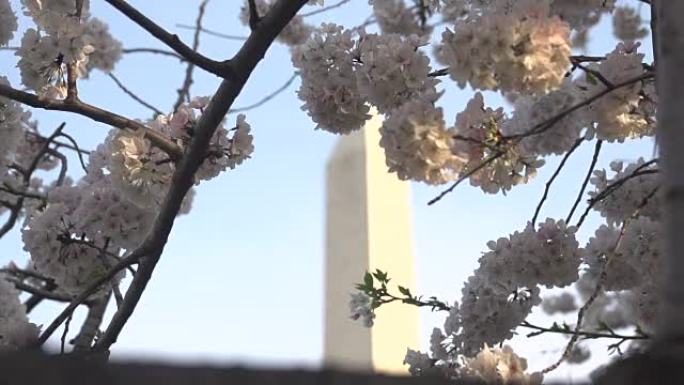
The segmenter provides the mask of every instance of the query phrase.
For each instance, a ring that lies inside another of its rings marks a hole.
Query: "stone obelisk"
[[[363,130],[340,138],[327,165],[326,271],[324,360],[326,365],[345,369],[364,370],[396,374],[406,373],[406,369],[402,364],[407,348],[419,349],[417,308],[397,303],[382,306],[376,313],[375,325],[371,329],[365,328],[361,322],[350,320],[349,300],[355,284],[361,282],[366,271],[382,270],[389,273],[393,290],[397,284],[415,288],[415,282],[409,184],[398,180],[396,175],[388,173],[383,150],[379,146],[379,130],[383,118],[376,113]]]

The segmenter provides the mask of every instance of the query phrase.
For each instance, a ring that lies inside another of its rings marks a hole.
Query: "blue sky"
[[[171,358],[186,361],[206,360],[257,365],[318,365],[322,356],[324,229],[324,166],[336,138],[330,134],[315,130],[295,94],[299,80],[269,103],[246,114],[254,133],[256,149],[253,158],[234,170],[198,187],[191,214],[178,219],[163,257],[137,309],[114,348],[113,357]],[[462,283],[474,269],[487,241],[523,228],[531,217],[548,178],[559,160],[552,157],[533,183],[515,188],[508,195],[487,195],[465,184],[431,208],[426,205],[441,189],[414,183],[412,194],[418,279],[417,292],[452,301],[459,298]],[[119,63],[113,72],[133,91],[165,112],[170,110],[186,68],[174,59],[158,55],[130,54]],[[273,45],[236,102],[235,107],[252,103],[282,85],[293,73],[287,46]],[[552,188],[550,197],[539,219],[565,216],[575,198],[593,151],[593,144],[583,144]],[[127,116],[144,119],[151,114],[125,95],[103,73],[95,73],[80,85],[81,99]],[[131,3],[189,43],[193,32],[175,27],[177,23],[194,24],[198,1],[138,0]],[[104,125],[65,113],[34,111],[44,133],[66,121],[66,131],[76,137],[85,148],[94,148],[109,130]],[[102,1],[92,1],[91,14],[108,22],[112,33],[128,47],[163,47],[138,27]],[[230,34],[246,36],[249,32],[236,18],[241,1],[209,2],[204,26]],[[532,369],[538,369],[555,360],[561,352],[540,353],[564,346],[562,339],[537,340],[513,344],[524,355],[531,356]],[[313,24],[329,20],[349,26],[361,23],[369,13],[368,1],[354,0],[335,11],[306,20]],[[648,140],[620,145],[606,145],[598,164],[604,166],[614,158],[629,159],[653,154],[653,143]],[[204,35],[199,50],[212,58],[226,59],[236,52],[241,43]],[[473,93],[449,85],[441,102],[450,125]],[[17,230],[0,241],[0,263],[26,260]],[[603,54],[614,46],[608,23],[598,26],[586,53]],[[192,95],[210,95],[220,83],[215,76],[196,71]],[[0,74],[8,75],[14,86],[20,85],[13,54],[0,50]],[[423,312],[421,333],[426,344],[432,327],[442,325],[444,315]],[[43,305],[31,315],[36,323],[48,323],[62,306]],[[600,221],[595,215],[583,227],[579,237],[586,240]],[[485,101],[494,106],[501,100],[486,93]],[[567,369],[561,368],[556,375],[566,377]],[[644,51],[650,52],[649,40],[644,42]],[[10,1],[17,11],[19,0]]]

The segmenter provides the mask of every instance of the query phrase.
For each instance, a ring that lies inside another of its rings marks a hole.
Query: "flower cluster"
[[[585,112],[588,120],[595,122],[595,127],[589,126],[589,133],[603,140],[622,142],[626,139],[653,135],[655,124],[655,111],[652,107],[653,99],[650,95],[651,91],[647,86],[646,81],[634,81],[614,90],[600,98],[586,107]],[[615,86],[639,77],[646,72],[642,64],[644,55],[637,53],[638,44],[626,43],[621,43],[599,64],[593,63],[587,66],[592,71],[596,71],[600,76],[587,72],[577,85],[583,95],[582,99],[588,99],[605,90],[607,86]]]
[[[116,64],[120,59],[122,54],[122,44],[109,33],[108,25],[96,18],[91,18],[85,25],[85,29],[84,34],[90,45],[93,49],[88,58],[86,65],[87,70],[98,69],[107,72],[111,72]]]
[[[278,41],[290,46],[295,46],[304,43],[308,38],[312,31],[312,27],[305,23],[302,17],[296,14],[280,33],[277,38]],[[272,0],[255,0],[256,8],[258,15],[265,16],[273,5]],[[250,14],[249,5],[246,0],[240,10],[240,21],[245,25],[249,25]],[[323,0],[311,0],[309,4],[322,4]]]
[[[25,129],[29,124],[30,113],[24,110],[18,102],[0,96],[0,136],[2,139],[0,142],[0,176],[4,173],[6,168],[14,160],[15,152],[20,142],[24,135]],[[9,83],[5,77],[0,76],[0,84],[9,85]]]
[[[604,288],[608,291],[630,290],[630,296],[623,296],[623,308],[629,308],[633,309],[631,322],[650,329],[654,326],[659,301],[657,300],[662,280],[658,278],[663,273],[662,265],[661,224],[645,216],[640,216],[628,221],[622,230],[606,226],[601,226],[587,244],[584,262],[590,267],[585,275],[592,277],[598,277],[605,268]]]
[[[584,114],[577,112],[571,113],[562,118],[554,121],[553,125],[541,132],[533,135],[528,134],[536,127],[540,127],[553,119],[560,114],[579,102],[579,95],[571,82],[566,80],[560,88],[542,96],[530,97],[522,96],[516,99],[512,116],[503,123],[501,130],[505,136],[523,135],[520,145],[523,151],[528,154],[547,155],[553,154],[560,155],[568,151],[579,137],[582,130],[590,122],[584,121]]]
[[[25,12],[32,19],[39,29],[29,28],[22,38],[20,47],[15,54],[20,57],[18,64],[23,84],[49,98],[62,98],[66,96],[65,72],[67,64],[74,64],[74,77],[85,77],[90,69],[95,68],[110,71],[121,56],[121,44],[108,33],[106,25],[97,19],[88,20],[89,1],[65,0],[40,1],[36,0],[22,0]],[[88,64],[92,55],[93,63]],[[78,3],[82,8],[77,10]]]
[[[254,149],[252,135],[250,134],[251,126],[246,122],[245,115],[239,114],[236,120],[236,125],[231,130],[221,126],[216,129],[210,143],[206,160],[196,174],[196,180],[210,180],[226,169],[233,169],[245,160],[249,158]],[[208,98],[197,98],[187,105],[181,105],[176,112],[166,117],[157,117],[155,123],[160,131],[169,133],[170,137],[175,140],[183,146],[191,140],[200,116],[198,112],[203,111],[208,102]]]
[[[146,237],[156,216],[157,211],[169,188],[176,163],[164,152],[151,144],[143,132],[135,132],[113,129],[103,144],[91,153],[86,176],[73,185],[65,184],[49,191],[45,208],[34,212],[23,231],[24,248],[30,253],[32,266],[36,271],[50,278],[66,293],[76,295],[113,266],[119,257],[136,249]],[[211,140],[207,156],[196,175],[197,181],[211,179],[227,168],[232,169],[249,157],[253,149],[250,127],[243,115],[239,115],[234,129],[218,128]],[[207,98],[197,98],[188,105],[183,105],[174,113],[167,116],[160,116],[148,123],[149,130],[154,130],[184,147],[192,137],[200,116],[195,112],[204,110]],[[180,214],[188,212],[193,195],[187,194]],[[111,281],[115,285],[123,276],[122,272]]]
[[[422,99],[416,99],[405,104],[391,113],[382,125],[380,146],[385,150],[387,164],[390,172],[396,172],[400,179],[423,181],[430,184],[440,184],[456,178],[463,165],[463,161],[452,153],[453,140],[445,127],[441,108],[436,108],[433,103]]]
[[[383,34],[398,34],[406,36],[415,35],[429,35],[433,29],[425,25],[415,11],[407,6],[403,0],[377,0],[372,2],[373,13]],[[427,10],[430,11],[434,9],[435,4]],[[438,2],[433,0],[434,4]]]
[[[442,34],[442,45],[440,49],[440,58],[448,65],[450,77],[462,87],[468,84],[474,88],[519,92],[525,94],[542,94],[559,87],[570,64],[569,57],[571,50],[569,25],[555,16],[551,16],[548,2],[543,1],[532,4],[528,1],[520,1],[505,7],[494,7],[481,14],[472,14],[467,18],[455,25],[453,31],[448,29]]]
[[[496,384],[507,385],[540,385],[543,379],[542,373],[537,372],[530,374],[526,373],[527,367],[527,361],[516,354],[509,345],[493,349],[486,345],[477,354],[471,357],[463,356],[456,360],[449,359],[443,360],[425,353],[408,349],[403,363],[409,366],[408,370],[413,376],[430,375],[436,375],[440,374],[448,378],[459,382]],[[435,329],[438,335],[440,330]]]
[[[435,78],[429,77],[430,69],[429,58],[417,49],[426,44],[416,35],[411,35],[405,38],[395,34],[381,35],[369,34],[362,35],[358,44],[358,59],[360,63],[356,68],[355,72],[359,91],[362,97],[376,107],[380,113],[386,113],[397,108],[409,100],[415,99],[425,94],[432,94],[436,93],[435,87],[438,82]]]
[[[65,186],[57,189],[50,194],[47,208],[28,221],[28,228],[21,231],[25,250],[30,253],[32,266],[36,271],[52,279],[63,292],[75,296],[81,293],[83,289],[106,272],[117,262],[118,248],[109,244],[108,240],[102,237],[90,238],[85,236],[84,231],[89,230],[78,226],[80,218],[75,215],[82,201],[81,195],[82,189],[75,186]],[[114,285],[124,277],[122,272],[111,281]],[[104,287],[98,294],[105,294]]]
[[[489,242],[490,251],[484,254],[480,259],[480,266],[468,280],[463,290],[462,302],[457,316],[462,329],[453,341],[458,341],[457,348],[471,353],[480,349],[483,344],[495,344],[512,337],[514,328],[524,320],[533,307],[541,302],[538,285],[562,287],[569,285],[578,279],[578,270],[581,260],[579,245],[575,238],[575,228],[566,226],[564,222],[548,219],[535,230],[530,223],[523,232],[516,232],[509,237]],[[451,323],[456,315],[450,315]]]
[[[454,153],[467,160],[466,165],[462,173],[466,174],[470,173],[470,183],[474,186],[478,186],[487,193],[495,193],[509,190],[515,185],[528,182],[536,175],[537,168],[543,166],[544,161],[537,158],[534,153],[526,153],[523,148],[514,143],[503,138],[502,128],[506,119],[502,108],[495,110],[485,106],[482,95],[478,91],[468,103],[465,110],[457,115],[455,127],[450,130],[455,139]]]
[[[613,31],[616,37],[621,40],[628,41],[638,40],[647,36],[649,31],[643,27],[641,17],[634,8],[625,6],[623,7],[617,7],[614,12],[613,17]]]
[[[362,319],[365,327],[372,327],[374,322],[375,315],[372,309],[371,305],[371,301],[370,297],[366,294],[362,292],[359,292],[351,294],[351,300],[349,304],[350,312],[351,313],[350,318],[354,320]]]
[[[0,46],[6,45],[13,37],[14,33],[17,29],[17,19],[14,13],[8,0],[0,0]]]
[[[610,167],[615,174],[609,179],[605,170],[596,170],[590,180],[591,184],[595,186],[595,191],[590,191],[589,196],[596,201],[593,208],[602,214],[609,224],[619,224],[636,214],[654,219],[659,219],[662,199],[662,194],[657,192],[660,182],[655,164],[651,163],[648,164],[641,158],[635,162],[627,165],[620,161],[611,162]]]
[[[462,376],[467,379],[479,380],[489,384],[541,385],[544,376],[539,372],[531,374],[524,373],[527,368],[527,361],[514,353],[511,347],[506,345],[501,348],[496,348],[492,349],[485,345],[485,346],[475,357],[466,359]]]
[[[369,117],[369,108],[361,97],[358,89],[356,76],[354,72],[354,59],[355,45],[352,32],[334,24],[323,24],[304,44],[294,47],[292,51],[292,60],[294,65],[299,71],[302,80],[298,95],[304,103],[302,109],[307,111],[318,128],[335,133],[347,133],[359,129]]]
[[[39,330],[37,326],[29,322],[26,313],[24,305],[20,302],[19,293],[11,283],[7,281],[7,276],[4,274],[0,274],[0,352],[9,352],[28,347],[37,340]]]

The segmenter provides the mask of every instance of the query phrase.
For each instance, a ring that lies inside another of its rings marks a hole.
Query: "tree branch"
[[[155,146],[166,152],[169,156],[175,160],[179,159],[183,153],[181,149],[171,140],[155,130],[149,129],[142,123],[124,117],[80,101],[75,101],[71,102],[64,100],[46,99],[33,94],[18,90],[4,84],[0,84],[0,96],[4,96],[35,108],[39,108],[48,110],[72,112],[89,118],[93,120],[123,129],[130,129],[136,131],[140,130],[144,132],[147,139]]]
[[[195,66],[193,62],[189,62],[186,69],[185,78],[182,85],[178,90],[178,97],[173,106],[174,113],[189,95],[193,80],[193,73]],[[193,51],[197,52],[200,42],[200,33],[202,26],[202,22],[207,4],[209,0],[203,0],[200,4],[196,21],[196,27],[193,40]]]
[[[564,156],[559,164],[559,165],[551,177],[546,183],[543,195],[536,208],[533,216],[531,222],[533,227],[534,227],[541,209],[548,196],[549,191],[551,186],[560,173],[564,166],[566,162],[569,158],[585,139],[584,137],[579,139],[575,142],[571,148]]]
[[[597,141],[594,152],[590,166],[586,176],[581,186],[581,188],[575,201],[565,221],[566,224],[569,224],[575,211],[579,204],[589,182],[594,170],[597,163],[598,159],[601,149],[603,141],[598,139]]]
[[[329,11],[333,9],[338,8],[344,5],[350,1],[351,0],[341,0],[336,3],[328,6],[326,6],[321,8],[307,13],[302,13],[300,16],[304,18]]]
[[[450,187],[443,191],[437,196],[429,201],[427,205],[432,205],[439,201],[454,190],[458,185],[471,176],[486,166],[491,163],[505,154],[506,153],[500,151],[491,156],[483,161],[475,167],[466,173],[459,177]]]
[[[136,307],[162,253],[175,219],[187,192],[194,184],[194,175],[204,160],[213,134],[227,113],[235,99],[239,94],[256,66],[263,58],[266,52],[277,36],[295,15],[298,10],[306,4],[308,0],[278,0],[253,31],[238,53],[231,60],[235,75],[229,80],[223,80],[198,122],[196,131],[185,155],[178,164],[172,177],[169,190],[162,204],[158,215],[149,234],[139,249],[145,251],[146,257],[141,260],[137,272],[126,293],[122,305],[118,308],[106,330],[92,349],[96,351],[105,353],[117,339],[119,334]]]
[[[49,290],[38,288],[20,281],[16,279],[8,279],[18,290],[35,295],[42,297],[43,299],[47,299],[59,302],[70,302],[73,298],[70,296],[63,294],[59,294]]]
[[[230,114],[242,112],[257,108],[263,105],[271,100],[279,94],[287,89],[292,83],[299,74],[295,73],[281,86],[277,89],[271,93],[260,100],[252,104],[246,106],[230,109],[228,113]]]
[[[78,334],[73,341],[74,349],[75,352],[83,352],[89,349],[96,334],[102,322],[111,294],[109,294],[104,297],[97,300],[89,306],[88,312],[85,320]]]
[[[188,61],[184,57],[172,51],[167,51],[162,49],[150,48],[131,48],[127,49],[122,49],[122,53],[126,54],[137,53],[149,53],[156,54],[173,57],[178,59],[183,62]]]
[[[136,262],[149,251],[142,246],[128,256],[122,259],[104,274],[96,279],[81,292],[78,296],[71,300],[69,304],[44,330],[38,339],[36,344],[39,346],[45,343],[54,332],[73,312],[81,304],[86,303],[89,297],[99,289],[102,285],[107,283],[123,269]]]
[[[221,62],[210,59],[196,52],[191,48],[182,42],[177,35],[170,33],[123,0],[104,0],[159,40],[190,62],[207,71],[223,78],[229,78],[232,72],[228,61]]]
[[[659,169],[644,169],[658,161],[654,159],[641,165],[630,174],[615,181],[610,184],[598,194],[589,200],[589,204],[575,226],[579,228],[582,224],[595,204],[601,201],[620,188],[624,183],[633,178],[636,177],[649,174],[654,174],[659,173]]]
[[[151,110],[156,115],[163,115],[163,113],[158,109],[150,104],[139,97],[125,86],[111,71],[108,75],[115,83],[121,90],[137,102],[143,106]]]
[[[248,37],[231,35],[221,33],[214,30],[209,29],[202,27],[198,29],[203,33],[228,40],[245,41]],[[184,29],[197,30],[196,26],[194,26],[183,24],[176,24],[176,27]]]
[[[260,18],[255,0],[248,0],[249,12],[249,25],[251,29],[251,30],[255,30],[257,28],[261,18]]]

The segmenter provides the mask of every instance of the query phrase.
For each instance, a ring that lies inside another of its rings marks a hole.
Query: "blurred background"
[[[290,86],[267,103],[245,113],[253,131],[255,148],[253,157],[237,168],[197,187],[191,214],[178,218],[164,254],[138,308],[113,347],[112,356],[117,359],[134,358],[258,366],[319,367],[322,361],[323,343],[325,196],[325,165],[337,137],[315,129],[296,95],[299,81],[296,77]],[[560,159],[551,156],[533,183],[516,187],[506,195],[487,195],[465,183],[433,207],[426,204],[443,188],[412,184],[412,206],[417,282],[413,292],[449,301],[460,300],[462,284],[476,267],[487,242],[523,229],[531,218],[548,179]],[[162,111],[170,112],[185,73],[185,65],[173,57],[141,53],[125,55],[112,72],[133,92]],[[288,47],[278,43],[272,46],[235,103],[235,107],[251,105],[285,84],[294,74]],[[586,143],[575,153],[554,185],[540,218],[566,216],[576,196],[591,160],[593,144]],[[144,120],[152,117],[149,111],[123,93],[107,75],[97,71],[79,85],[82,100],[125,116]],[[194,32],[178,25],[194,25],[199,1],[157,0],[130,0],[131,4],[189,44]],[[110,128],[72,114],[34,110],[33,115],[44,135],[66,121],[66,132],[77,138],[83,148],[94,149]],[[103,1],[91,0],[91,14],[109,24],[110,32],[128,48],[166,48]],[[565,338],[545,335],[531,339],[517,337],[510,343],[519,355],[527,357],[533,372],[557,360],[565,346]],[[211,0],[203,22],[207,29],[244,38],[250,32],[238,19],[241,0]],[[367,1],[353,0],[340,7],[305,19],[310,25],[333,22],[347,26],[359,25],[372,13]],[[603,147],[598,168],[606,167],[611,160],[653,156],[654,144],[650,139]],[[459,89],[445,76],[440,87],[447,91],[440,101],[450,125],[474,92]],[[549,377],[566,380],[581,379],[598,363],[606,361],[606,342],[591,342],[594,358],[581,367],[564,365]],[[239,49],[242,41],[203,34],[199,50],[213,59],[228,59]],[[603,55],[615,47],[610,19],[605,19],[594,29],[584,54]],[[0,263],[15,262],[22,267],[27,259],[18,229],[0,240]],[[432,327],[441,327],[446,315],[421,310],[420,329],[423,350],[427,350]],[[191,96],[212,95],[219,83],[219,79],[196,69]],[[8,77],[14,87],[21,88],[15,57],[10,50],[0,50],[0,74]],[[33,323],[48,324],[63,305],[44,303],[30,314]],[[581,241],[587,240],[601,221],[594,213],[578,234]],[[485,103],[493,107],[506,104],[495,94],[485,93]],[[23,31],[31,25],[20,15],[20,29],[11,45],[18,46]],[[534,313],[540,324],[550,325],[553,319]],[[14,11],[21,15],[20,0],[11,0]],[[642,43],[650,62],[650,39]],[[79,178],[81,169],[72,166],[71,176]],[[232,125],[237,117],[229,114],[226,125]],[[53,347],[59,343],[59,332],[53,336]],[[72,324],[76,324],[84,313],[78,313]],[[648,10],[642,8],[644,18],[648,23]],[[377,27],[371,24],[366,30],[375,31]]]

